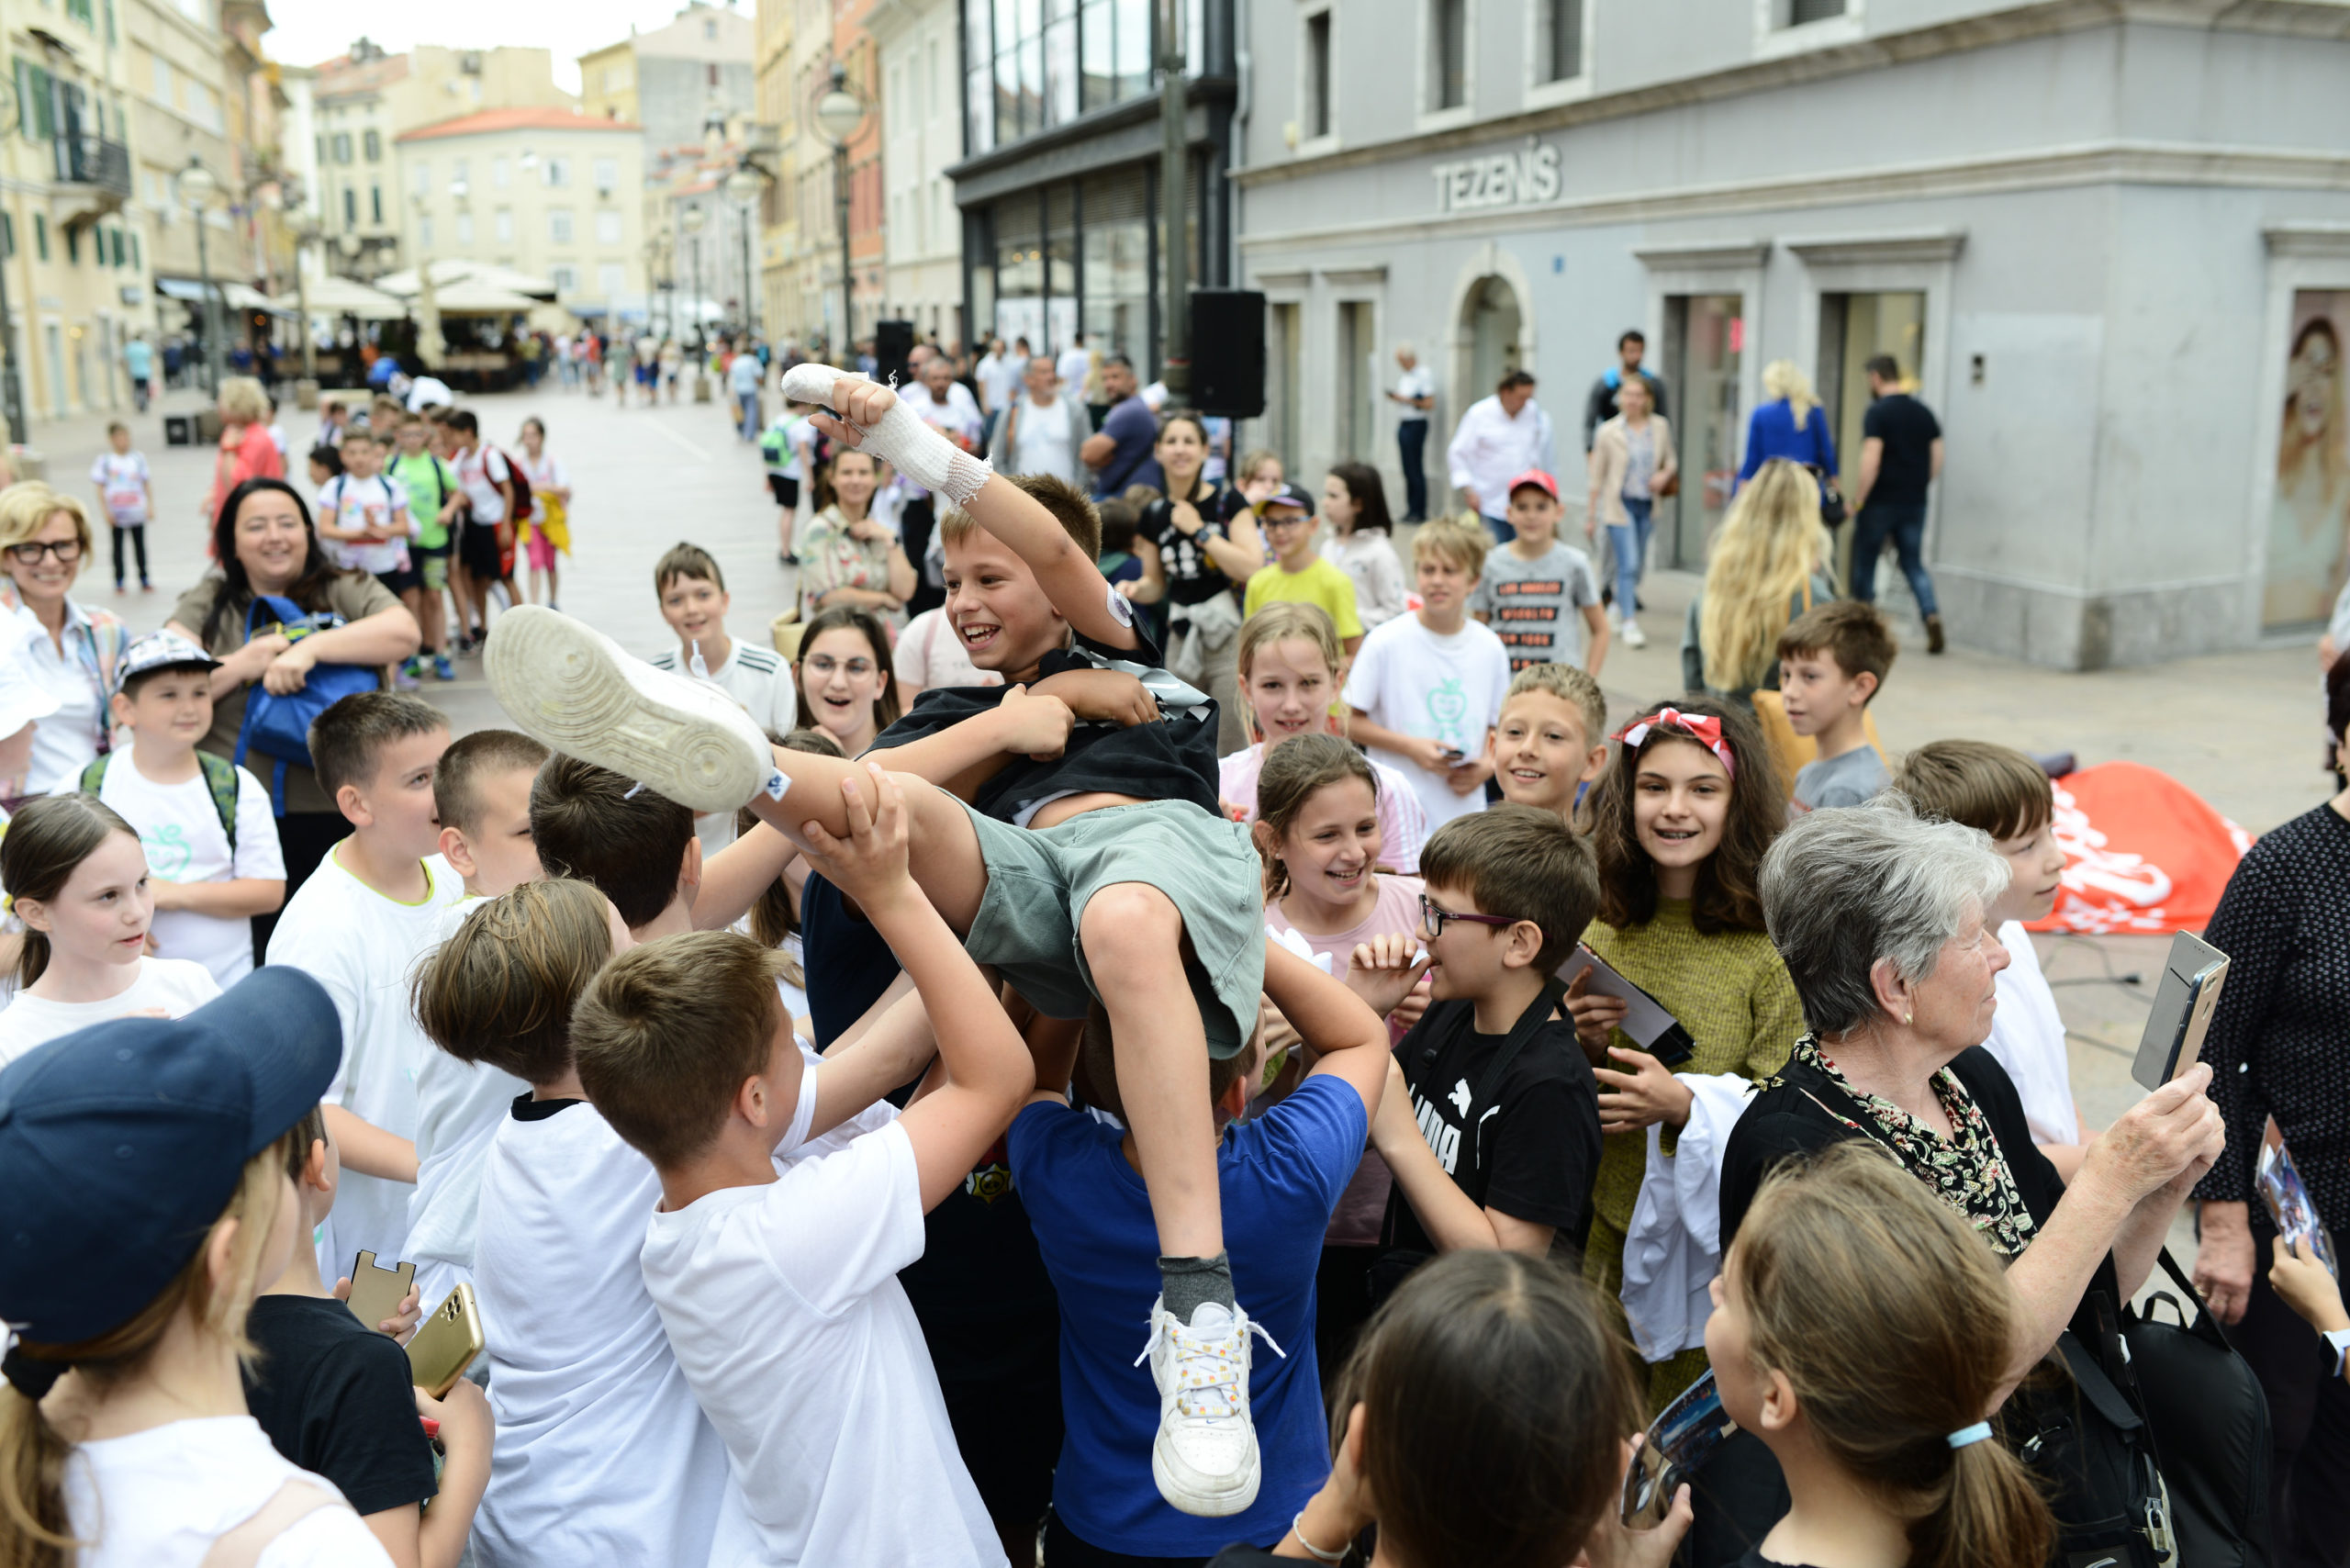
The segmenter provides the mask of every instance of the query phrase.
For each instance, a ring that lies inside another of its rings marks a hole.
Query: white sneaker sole
[[[1165,1461],[1163,1441],[1153,1443],[1152,1470],[1155,1484],[1163,1500],[1178,1510],[1192,1517],[1219,1518],[1239,1514],[1252,1506],[1259,1494],[1260,1480],[1260,1452],[1253,1443],[1247,1470],[1223,1491],[1205,1493],[1182,1488],[1170,1473]]]
[[[772,753],[747,713],[725,710],[723,694],[703,692],[679,678],[651,670],[586,624],[544,607],[522,605],[502,613],[492,627],[483,659],[492,693],[521,730],[553,749],[617,772],[698,812],[733,812],[764,789],[773,771]],[[655,676],[641,682],[632,672]]]

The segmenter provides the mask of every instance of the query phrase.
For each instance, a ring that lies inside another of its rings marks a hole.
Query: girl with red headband
[[[1755,879],[1764,854],[1785,822],[1785,790],[1754,721],[1744,708],[1694,698],[1642,710],[1613,738],[1617,744],[1588,802],[1599,869],[1600,903],[1584,942],[1608,964],[1652,996],[1684,1027],[1694,1046],[1688,1059],[1670,1068],[1617,1029],[1626,1003],[1609,996],[1568,993],[1580,1040],[1595,1066],[1605,1142],[1583,1271],[1609,1300],[1630,1302],[1633,1338],[1649,1365],[1651,1408],[1659,1407],[1704,1372],[1703,1310],[1673,1311],[1680,1295],[1705,1289],[1718,1262],[1717,1215],[1696,1160],[1715,1161],[1751,1082],[1776,1073],[1802,1030],[1801,1010],[1783,962],[1766,933]],[[1657,1261],[1667,1251],[1683,1259],[1694,1276],[1676,1284],[1673,1267]],[[1642,1205],[1643,1181],[1672,1174]],[[1626,1291],[1628,1237],[1638,1237],[1629,1260],[1634,1289]],[[1664,1311],[1640,1311],[1661,1294]]]

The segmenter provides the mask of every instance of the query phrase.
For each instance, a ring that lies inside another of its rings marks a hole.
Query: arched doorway
[[[1522,365],[1522,314],[1516,291],[1506,278],[1491,274],[1479,279],[1463,298],[1460,340],[1468,349],[1466,398],[1472,400],[1490,395],[1502,375]]]

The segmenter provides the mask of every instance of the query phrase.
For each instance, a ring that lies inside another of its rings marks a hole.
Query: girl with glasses
[[[855,606],[836,606],[822,610],[807,624],[792,674],[797,700],[796,728],[821,730],[837,743],[845,756],[855,757],[871,745],[878,734],[902,716],[892,677],[891,655],[888,634],[874,613]]]

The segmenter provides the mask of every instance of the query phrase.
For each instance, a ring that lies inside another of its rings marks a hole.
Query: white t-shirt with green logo
[[[245,768],[238,767],[237,842],[233,856],[213,797],[201,773],[177,784],[157,784],[140,772],[129,749],[112,756],[102,780],[98,798],[139,832],[151,879],[184,884],[248,879],[283,879],[285,873],[268,789]],[[151,933],[157,957],[201,962],[224,990],[250,972],[253,965],[251,919],[229,919],[185,911],[158,911],[151,919]]]

